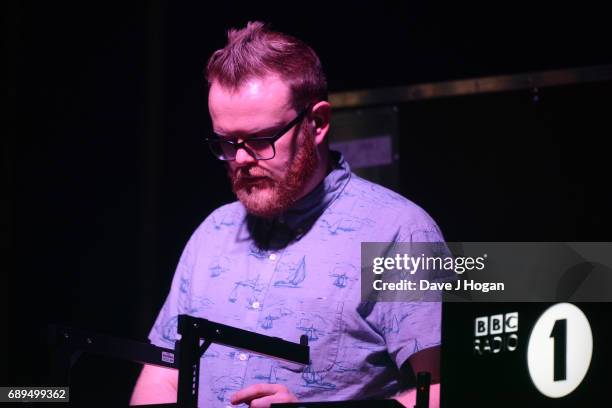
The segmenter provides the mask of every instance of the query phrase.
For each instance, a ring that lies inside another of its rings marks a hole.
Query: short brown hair
[[[255,77],[263,77],[270,74],[276,74],[289,83],[295,107],[300,110],[307,104],[314,101],[327,100],[327,82],[319,58],[312,48],[302,41],[292,36],[271,30],[263,22],[249,22],[246,27],[239,30],[235,29],[230,29],[227,34],[227,43],[225,47],[214,52],[207,63],[206,76],[209,86],[216,80],[221,86],[236,90],[248,80]]]

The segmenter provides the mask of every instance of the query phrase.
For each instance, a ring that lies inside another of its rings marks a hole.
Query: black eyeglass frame
[[[275,134],[271,136],[247,138],[239,142],[228,140],[216,135],[205,139],[208,144],[211,151],[216,158],[223,161],[232,161],[236,160],[236,156],[239,149],[243,149],[250,155],[257,160],[271,160],[276,156],[275,142],[287,133],[292,128],[302,120],[311,107],[311,104],[305,108],[292,120]],[[247,146],[248,143],[261,142],[267,140],[272,148],[273,155],[268,158],[261,158],[257,153]],[[224,143],[233,146],[234,150],[234,154],[233,158],[226,158],[225,156],[217,154],[213,147],[213,143]]]

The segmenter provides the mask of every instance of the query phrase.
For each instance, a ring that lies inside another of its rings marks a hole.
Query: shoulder
[[[436,222],[422,207],[405,197],[385,187],[353,174],[345,190],[346,199],[354,199],[354,206],[365,209],[368,213],[369,217],[388,228],[398,229],[398,238],[402,240],[417,241],[438,241],[443,240],[442,234]]]
[[[196,229],[192,235],[191,240],[197,240],[206,235],[213,233],[219,233],[228,232],[235,229],[241,225],[246,215],[245,210],[241,203],[237,201],[224,205],[212,211]]]
[[[204,220],[203,224],[208,223],[216,223],[224,221],[238,221],[243,219],[245,215],[245,210],[243,205],[239,201],[236,201],[223,205],[219,207],[210,213],[208,217]]]

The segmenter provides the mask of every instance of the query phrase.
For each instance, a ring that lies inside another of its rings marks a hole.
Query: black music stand
[[[51,382],[55,385],[70,385],[70,370],[83,352],[109,356],[141,363],[156,365],[179,370],[179,380],[177,394],[177,404],[159,404],[154,406],[166,407],[197,408],[200,361],[201,356],[211,344],[216,343],[272,357],[306,365],[310,362],[310,352],[307,336],[302,335],[299,344],[286,341],[277,337],[266,336],[203,319],[185,315],[178,315],[178,333],[182,335],[180,340],[176,342],[174,350],[155,346],[150,344],[103,335],[83,330],[55,325],[49,326],[49,341],[54,350],[51,356]],[[200,346],[200,340],[205,341]]]

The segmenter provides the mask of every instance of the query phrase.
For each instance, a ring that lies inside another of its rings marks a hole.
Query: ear
[[[310,121],[314,131],[315,141],[316,146],[321,145],[325,140],[329,131],[331,115],[331,106],[329,102],[325,101],[320,101],[313,106],[311,112],[309,116]]]

